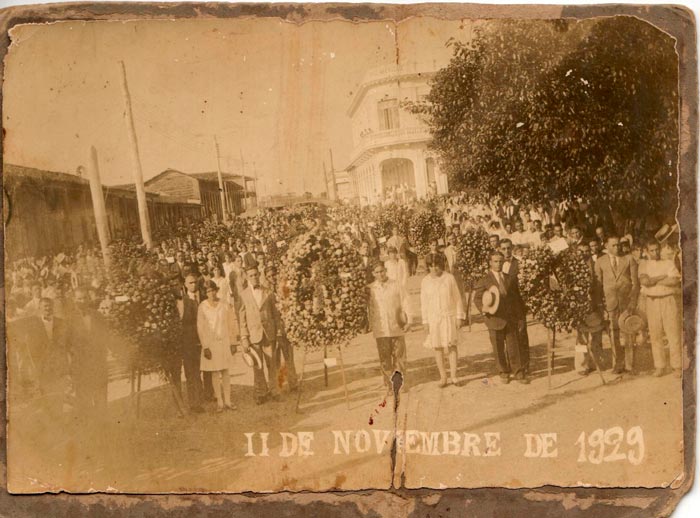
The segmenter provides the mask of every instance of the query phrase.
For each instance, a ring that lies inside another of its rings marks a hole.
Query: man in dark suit
[[[62,418],[65,395],[71,384],[70,379],[70,363],[68,355],[69,339],[68,327],[65,321],[54,316],[53,300],[49,298],[40,299],[39,314],[28,318],[26,323],[28,334],[24,351],[28,357],[24,360],[30,368],[27,372],[34,387],[38,389],[43,410],[47,416],[56,419]]]
[[[624,349],[620,343],[619,316],[626,310],[635,310],[639,290],[638,265],[631,255],[621,255],[619,237],[610,235],[607,239],[606,248],[608,253],[600,258],[595,262],[596,296],[596,304],[604,307],[609,317],[612,330],[614,373],[621,374],[626,371],[633,372],[633,337],[624,334]]]
[[[187,274],[192,272],[192,266],[185,261],[185,257],[183,251],[177,251],[175,255],[175,262],[170,266],[170,270],[173,278],[178,280],[180,283],[184,283],[184,280]]]
[[[517,322],[517,336],[521,362],[522,367],[525,375],[529,374],[529,365],[530,361],[529,346],[529,339],[527,329],[526,309],[523,302],[523,310]],[[513,278],[518,288],[519,294],[519,263],[518,258],[513,256],[513,244],[508,238],[501,240],[501,251],[504,257],[504,261],[502,271]]]
[[[84,416],[95,417],[104,417],[107,409],[108,368],[107,358],[110,333],[102,317],[90,304],[87,293],[83,288],[77,288],[74,292],[74,309],[69,319],[71,367],[78,411]]]
[[[484,316],[500,377],[504,383],[509,383],[511,375],[521,383],[529,383],[522,362],[517,335],[517,322],[523,318],[524,306],[515,277],[502,272],[504,256],[501,252],[495,251],[490,254],[488,274],[477,283],[475,290],[475,302],[479,310]],[[483,304],[483,296],[485,291],[494,286],[500,293],[498,306],[490,311],[486,311]]]
[[[277,337],[284,332],[274,294],[270,289],[263,287],[260,281],[260,274],[257,264],[250,264],[246,269],[248,284],[241,292],[240,297],[239,321],[241,336],[241,343],[244,353],[251,347],[255,350],[262,363],[267,365],[268,378],[266,382],[263,365],[254,365],[254,396],[257,404],[262,404],[269,398],[279,400],[277,353]]]
[[[200,370],[201,346],[197,330],[197,318],[199,304],[204,298],[198,287],[197,277],[190,273],[185,278],[184,287],[181,298],[176,302],[182,325],[182,330],[180,346],[180,358],[173,374],[173,380],[178,390],[180,385],[180,360],[184,367],[188,396],[188,403],[191,411],[198,413],[203,412],[204,389]]]

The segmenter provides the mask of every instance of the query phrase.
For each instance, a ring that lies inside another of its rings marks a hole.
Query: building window
[[[378,102],[379,126],[380,130],[387,130],[399,128],[399,120],[398,103],[396,99],[387,99]]]

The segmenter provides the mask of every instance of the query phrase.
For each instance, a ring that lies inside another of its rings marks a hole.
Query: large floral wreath
[[[555,256],[548,247],[537,247],[529,252],[527,256],[520,261],[520,287],[525,302],[532,314],[546,327],[553,330],[570,332],[578,327],[591,310],[591,283],[590,258],[574,249],[569,249]]]
[[[306,233],[295,239],[282,259],[278,289],[279,304],[289,339],[298,346],[308,349],[317,349],[327,345],[337,344],[354,338],[362,328],[366,315],[366,285],[365,272],[361,257],[357,251],[347,245],[336,235],[317,235],[313,233]]]
[[[480,279],[488,272],[488,268],[490,248],[488,234],[484,229],[480,228],[467,229],[466,233],[459,235],[456,245],[457,258],[456,261],[456,267],[462,277],[466,289],[471,290],[476,283]]]
[[[139,247],[121,243],[112,246],[113,263],[111,268],[109,283],[106,288],[110,305],[103,310],[108,324],[125,346],[123,350],[125,357],[130,366],[144,372],[159,372],[166,375],[176,358],[181,332],[181,323],[177,310],[176,299],[171,279],[165,274],[154,269],[141,273],[134,272],[134,262],[139,266],[145,265],[148,259]]]
[[[409,230],[409,240],[419,255],[426,255],[429,251],[430,242],[444,237],[446,230],[444,219],[434,205],[431,204],[416,210],[411,219]]]

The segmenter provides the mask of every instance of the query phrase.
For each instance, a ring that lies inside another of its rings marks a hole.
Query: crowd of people
[[[474,302],[484,318],[493,350],[495,372],[503,382],[530,382],[530,361],[526,306],[519,289],[519,261],[537,246],[549,246],[556,254],[568,248],[587,257],[593,288],[589,294],[592,311],[577,331],[577,342],[588,346],[577,360],[577,369],[584,375],[603,365],[602,338],[606,329],[611,337],[614,373],[635,372],[634,351],[635,335],[650,340],[656,376],[681,369],[681,274],[677,227],[667,224],[649,234],[635,222],[625,223],[619,236],[609,215],[594,212],[585,201],[544,206],[520,205],[514,199],[492,204],[462,194],[438,199],[446,230],[430,242],[429,253],[423,257],[426,273],[420,284],[421,319],[425,332],[424,346],[433,350],[441,387],[457,383],[458,340],[470,307],[456,266],[458,237],[476,226],[489,232],[489,271],[474,287]],[[283,389],[298,391],[293,344],[288,340],[276,299],[280,286],[278,266],[280,252],[296,234],[320,229],[339,233],[362,257],[368,289],[367,333],[371,330],[376,341],[382,378],[389,388],[394,371],[406,372],[406,334],[411,328],[407,299],[409,279],[418,273],[419,258],[400,221],[395,223],[387,236],[361,208],[339,207],[321,213],[302,213],[291,207],[267,216],[269,227],[277,229],[273,238],[263,228],[238,220],[225,225],[198,224],[181,227],[128,267],[133,276],[156,271],[170,279],[182,329],[176,362],[166,368],[179,391],[183,370],[189,409],[201,413],[210,400],[219,412],[236,409],[229,374],[237,350],[253,371],[255,404],[279,400]],[[119,348],[118,341],[101,340],[112,301],[106,289],[109,280],[98,248],[82,247],[73,253],[8,262],[8,333],[11,337],[10,364],[21,387],[51,400],[73,393],[78,409],[101,413],[107,404],[108,359],[111,347]]]

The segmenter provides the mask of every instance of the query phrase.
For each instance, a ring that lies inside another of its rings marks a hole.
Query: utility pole
[[[329,184],[328,173],[325,161],[323,161],[322,164],[323,166],[324,180],[326,188],[326,194],[328,199],[331,200],[333,199]]]
[[[329,148],[330,162],[331,185],[332,197],[333,200],[337,200],[337,189],[333,157],[332,149]]]
[[[97,152],[95,147],[91,145],[91,155],[90,166],[88,169],[88,176],[97,231],[98,236],[100,243],[103,260],[106,269],[109,270],[111,262],[108,245],[109,239],[108,221],[106,214],[103,192],[100,177]]]
[[[128,87],[125,65],[123,61],[120,61],[122,74],[122,84],[125,101],[125,110],[127,125],[132,146],[133,171],[142,239],[148,249],[152,249],[152,244],[150,224],[141,164],[137,139],[133,117],[131,99]]]
[[[259,197],[258,190],[258,176],[256,167],[255,162],[252,163],[254,175],[254,188],[255,196],[256,206],[258,206]]]
[[[244,206],[243,208],[244,212],[248,210],[247,179],[245,173],[244,161],[241,147],[239,148],[240,158],[244,192]]]
[[[217,162],[217,172],[220,195],[222,216],[222,221],[227,224],[228,220],[228,214],[226,202],[226,198],[224,189],[224,185],[222,177],[220,158],[219,145],[216,136],[214,136],[214,140]]]

